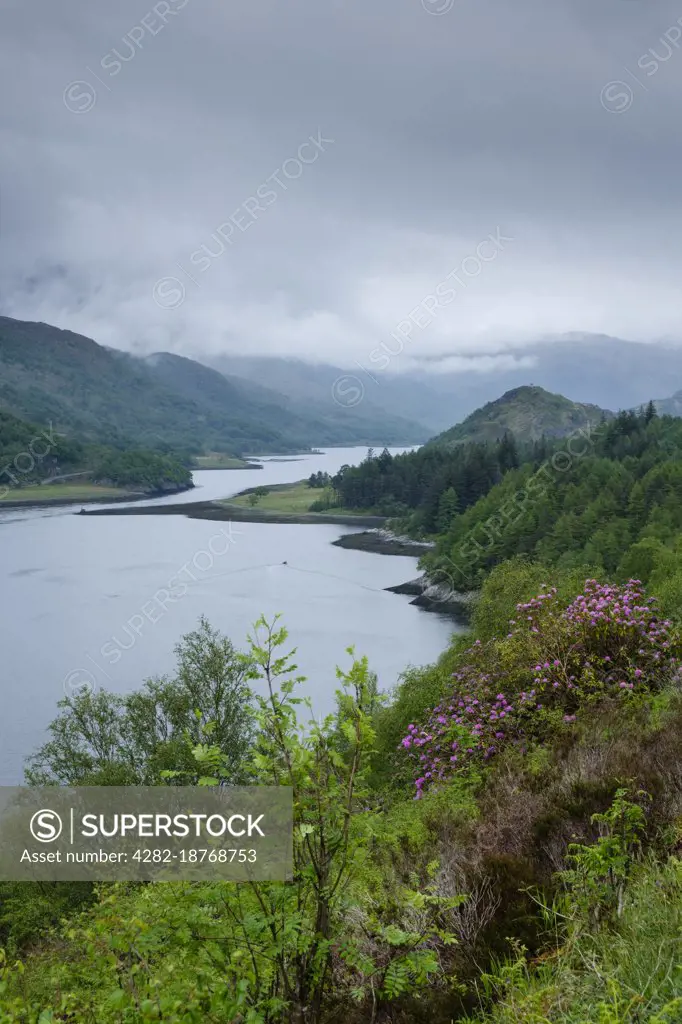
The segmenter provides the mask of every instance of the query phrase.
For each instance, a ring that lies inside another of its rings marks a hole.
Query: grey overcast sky
[[[478,352],[489,357],[547,335],[573,331],[600,332],[637,340],[682,339],[681,169],[682,7],[669,0],[165,0],[2,0],[0,56],[3,104],[0,186],[0,312],[52,323],[132,351],[273,353],[346,364],[365,355],[412,313],[421,326],[413,357]]]

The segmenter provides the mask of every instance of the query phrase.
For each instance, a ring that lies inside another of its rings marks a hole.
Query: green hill
[[[37,482],[54,473],[58,464],[62,473],[80,471],[85,460],[85,447],[77,441],[69,441],[35,425],[25,422],[0,408],[0,487],[15,485],[13,478],[27,482]],[[56,454],[59,446],[59,460]]]
[[[160,385],[141,361],[105,348],[85,337],[44,324],[18,321],[3,317],[0,321],[0,406],[21,418],[42,424],[52,422],[57,430],[74,434],[85,440],[105,442],[117,445],[132,442],[157,447],[164,442],[173,447],[199,448],[207,432],[198,409]]]
[[[235,454],[262,452],[288,452],[323,444],[409,444],[425,440],[428,430],[414,422],[378,412],[357,418],[334,405],[330,394],[325,416],[301,402],[299,408],[291,408],[285,396],[237,379],[227,377],[192,360],[164,353],[146,360],[98,345],[91,339],[47,325],[0,317],[0,407],[20,418],[43,424],[52,422],[55,428],[84,440],[122,446],[139,445],[186,452],[223,451]]]
[[[561,460],[530,458],[510,470],[482,497],[451,517],[438,540],[436,553],[427,559],[429,571],[445,569],[465,587],[478,586],[494,566],[505,560],[520,556],[565,568],[588,564],[624,580],[631,575],[647,584],[657,573],[662,583],[660,597],[669,586],[681,593],[682,573],[674,584],[669,578],[679,571],[672,552],[678,550],[682,529],[682,467],[678,455],[682,441],[682,420],[623,412],[584,439],[570,456],[564,446]]]
[[[483,406],[466,418],[463,422],[436,436],[430,443],[439,444],[474,442],[494,442],[502,439],[505,433],[511,433],[518,441],[538,441],[541,437],[554,438],[563,437],[587,423],[594,425],[603,420],[612,418],[613,414],[596,406],[577,403],[533,385],[519,387],[507,392],[500,398]]]
[[[21,499],[31,491],[31,497],[50,500],[57,496],[68,497],[63,487],[96,485],[114,488],[133,488],[148,493],[171,492],[192,486],[191,472],[181,461],[171,455],[136,447],[123,449],[82,442],[55,429],[53,425],[42,427],[22,420],[0,409],[0,499]],[[61,489],[57,491],[52,487],[43,490],[41,485],[58,483]]]

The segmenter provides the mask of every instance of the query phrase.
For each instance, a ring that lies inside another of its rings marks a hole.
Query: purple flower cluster
[[[478,639],[466,653],[466,664],[453,674],[453,690],[448,700],[432,710],[423,728],[410,724],[401,745],[417,763],[416,798],[429,786],[444,780],[475,762],[486,762],[507,742],[518,742],[541,727],[547,713],[558,710],[564,724],[573,724],[582,704],[610,695],[625,696],[657,687],[681,665],[674,654],[670,620],[660,621],[655,610],[655,599],[644,597],[640,580],[630,580],[625,586],[603,585],[592,579],[585,582],[584,591],[565,608],[559,604],[556,588],[547,589],[527,603],[519,604],[506,638],[483,645]],[[529,651],[533,652],[534,660],[529,662]]]
[[[550,692],[559,690],[563,695],[574,691],[572,703],[577,706],[587,695],[603,693],[605,689],[627,691],[655,688],[674,671],[678,663],[672,652],[671,620],[660,620],[655,610],[656,598],[645,598],[641,582],[633,579],[623,586],[600,584],[596,579],[586,580],[583,592],[565,609],[556,608],[556,596],[550,596],[550,605],[543,605],[543,611],[554,627],[547,629],[548,621],[543,625],[544,659],[533,667],[534,685]],[[536,629],[541,627],[535,606],[531,612]]]

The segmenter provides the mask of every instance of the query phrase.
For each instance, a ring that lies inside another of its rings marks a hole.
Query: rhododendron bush
[[[478,639],[465,653],[462,666],[453,674],[453,692],[433,710],[424,724],[410,724],[401,745],[415,762],[417,797],[428,787],[467,767],[473,760],[488,761],[508,742],[523,743],[554,723],[570,726],[584,709],[610,695],[624,701],[663,686],[679,669],[679,643],[671,621],[659,619],[654,598],[645,598],[640,580],[631,580],[625,585],[608,585],[589,578],[580,594],[567,606],[560,604],[555,587],[546,589],[527,603],[518,604],[506,637],[483,643]]]

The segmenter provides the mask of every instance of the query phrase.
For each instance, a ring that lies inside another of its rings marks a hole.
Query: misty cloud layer
[[[679,169],[681,165],[682,16],[673,0],[295,0],[119,0],[115,3],[4,0],[0,49],[5,116],[0,133],[0,313],[76,330],[109,345],[141,352],[288,354],[346,365],[363,361],[408,320],[413,324],[396,370],[422,358],[449,357],[451,367],[482,356],[481,370],[510,360],[509,350],[546,335],[575,331],[599,332],[639,340],[682,338]],[[486,238],[507,238],[493,259]],[[445,301],[446,280],[455,294]]]

